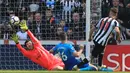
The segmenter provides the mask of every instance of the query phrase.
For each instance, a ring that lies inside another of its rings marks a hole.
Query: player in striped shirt
[[[113,30],[115,30],[117,34],[117,39],[115,39],[119,42],[121,42],[120,39],[120,35],[119,24],[117,20],[116,20],[118,12],[118,9],[116,8],[111,8],[109,13],[109,17],[102,18],[95,26],[98,30],[97,31],[95,35],[94,36],[93,41],[95,45],[94,49],[92,51],[92,57],[96,58],[100,55],[102,55],[100,54],[104,51],[105,47],[107,44],[109,37],[111,34]],[[90,42],[92,38],[92,34],[95,29],[91,29],[89,40]],[[98,63],[99,66],[103,65],[101,64],[102,60],[102,58]]]

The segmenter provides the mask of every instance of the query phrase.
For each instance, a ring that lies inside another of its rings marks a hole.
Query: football
[[[10,20],[10,23],[14,25],[18,25],[20,21],[19,19],[20,18],[16,16],[12,16]]]

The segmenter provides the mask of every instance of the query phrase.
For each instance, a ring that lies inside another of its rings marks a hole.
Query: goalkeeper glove
[[[24,20],[20,22],[20,28],[24,31],[28,30],[28,28],[26,24],[26,20]]]
[[[11,38],[17,45],[18,41],[18,37],[14,32],[11,37]]]

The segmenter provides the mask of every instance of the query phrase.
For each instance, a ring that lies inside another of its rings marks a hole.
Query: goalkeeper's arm
[[[11,39],[15,42],[18,49],[25,55],[26,55],[26,50],[20,45],[18,40],[18,36],[14,33],[13,35],[12,33]]]
[[[28,28],[26,24],[26,21],[24,20],[20,22],[20,28],[24,31],[26,31],[31,40],[34,44],[39,43],[37,44],[41,43],[39,41],[33,34],[29,29],[28,31]]]

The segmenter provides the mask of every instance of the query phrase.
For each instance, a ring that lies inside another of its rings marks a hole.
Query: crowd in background
[[[108,15],[110,8],[114,7],[118,8],[118,18],[117,19],[120,24],[120,29],[122,34],[121,37],[122,40],[130,39],[130,0],[102,0],[102,17],[104,17],[108,16]],[[113,31],[112,37],[113,36],[115,35]]]
[[[12,33],[10,27],[7,22],[8,22],[10,17],[14,15],[18,16],[20,19],[21,20],[27,20],[27,24],[29,28],[35,35],[38,39],[49,40],[57,40],[58,38],[58,34],[63,31],[67,33],[69,41],[70,40],[85,40],[85,25],[86,15],[85,17],[86,11],[86,0],[5,0],[1,0],[0,3],[0,23],[4,25],[1,26],[1,32],[0,37],[1,39],[5,38],[10,39],[10,34]],[[101,9],[97,9],[95,4],[92,6],[93,8],[93,11],[97,12],[99,10],[101,14],[101,17],[105,17],[108,16],[108,13],[111,7],[117,7],[118,9],[118,21],[120,22],[121,26],[122,35],[122,39],[129,39],[130,37],[130,29],[127,28],[130,28],[130,1],[128,0],[102,0],[101,7]],[[22,39],[27,39],[27,33],[26,33],[18,28],[15,28],[18,30],[17,33],[21,40]],[[97,0],[93,0],[92,2],[96,1]],[[90,16],[95,16],[94,14]],[[114,35],[113,33],[112,35]],[[22,34],[22,38],[21,36]],[[94,7],[95,6],[95,9]]]
[[[9,21],[10,16],[15,15],[19,17],[21,21],[22,20],[27,20],[27,24],[29,28],[35,35],[38,39],[49,40],[54,40],[58,39],[57,37],[59,33],[63,31],[67,33],[69,37],[69,39],[81,40],[85,40],[85,0],[79,1],[81,0],[25,0],[4,0],[6,1],[1,1],[1,10],[0,15],[1,13],[0,22],[5,25],[1,29],[1,38],[6,38],[10,39],[9,34],[10,36],[11,30],[5,30],[6,27],[9,27],[6,22]],[[18,31],[18,35],[25,35],[27,34],[20,30]],[[27,37],[20,37],[23,39],[27,39]]]

